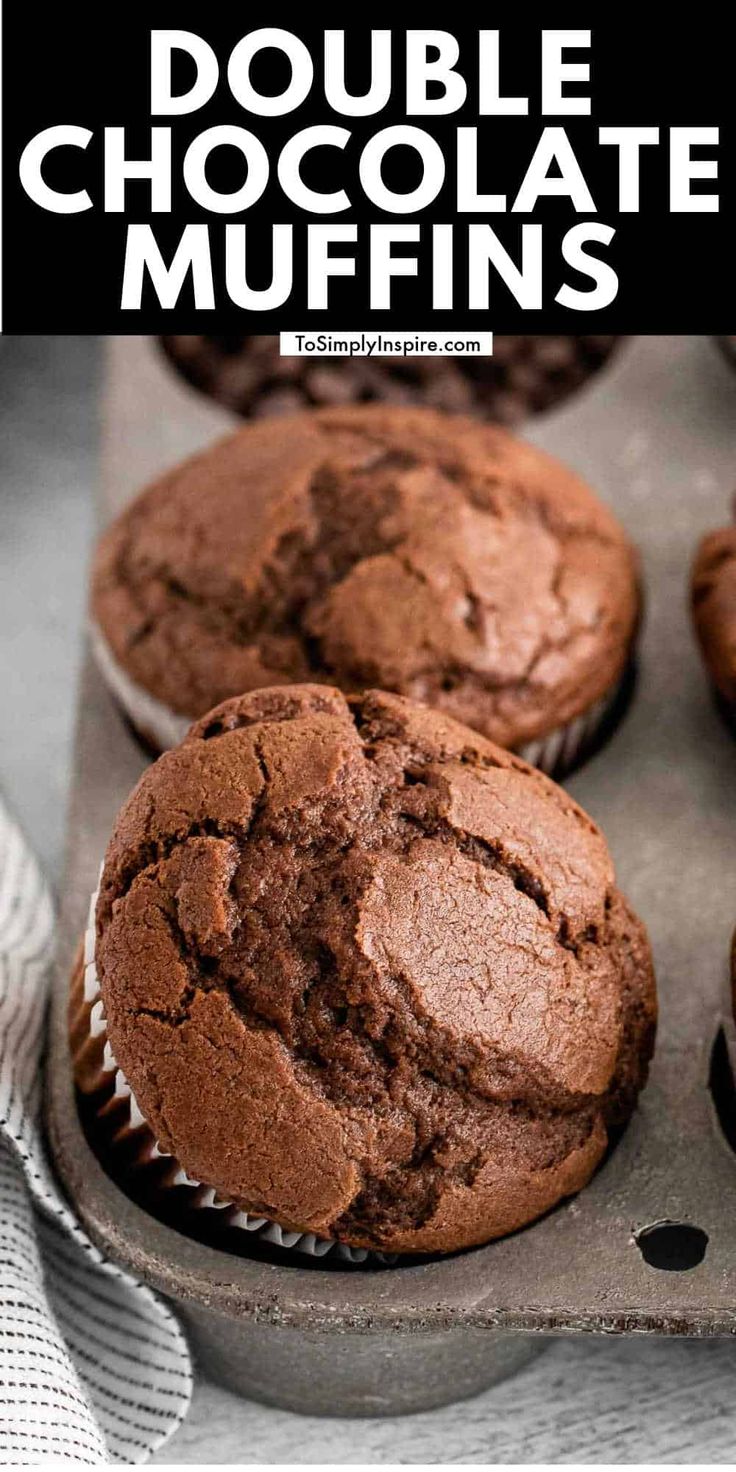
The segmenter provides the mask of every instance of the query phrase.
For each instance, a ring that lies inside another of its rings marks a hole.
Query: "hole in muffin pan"
[[[660,1271],[675,1272],[691,1271],[704,1260],[709,1239],[707,1233],[698,1226],[685,1222],[664,1220],[639,1229],[633,1236],[646,1264]]]
[[[452,412],[463,412],[510,426],[553,408],[572,396],[605,367],[623,339],[619,336],[528,334],[514,336],[496,335],[493,356],[472,359],[420,358],[392,359],[329,358],[280,360],[277,337],[235,335],[163,336],[158,340],[172,368],[194,387],[243,417],[269,417],[316,407],[333,407],[370,402],[407,406],[422,405]]]

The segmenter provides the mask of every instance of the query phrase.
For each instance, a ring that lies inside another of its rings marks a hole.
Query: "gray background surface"
[[[304,1419],[243,1402],[199,1379],[192,1415],[158,1462],[522,1462],[731,1462],[736,1450],[736,1345],[729,1342],[700,1343],[602,1339],[556,1342],[527,1371],[476,1400],[441,1411],[393,1422],[347,1422]],[[5,696],[0,709],[0,782],[55,882],[60,868],[80,629],[85,597],[85,566],[93,520],[92,497],[97,465],[97,410],[102,350],[94,339],[0,339],[0,646]],[[719,397],[732,395],[736,420],[736,387],[706,340],[694,362]]]

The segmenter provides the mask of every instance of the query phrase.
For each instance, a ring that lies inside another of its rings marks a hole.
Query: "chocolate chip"
[[[562,400],[600,368],[620,340],[610,335],[496,335],[491,358],[422,357],[357,359],[280,357],[276,336],[192,336],[163,336],[162,344],[170,359],[188,380],[214,398],[245,415],[260,417],[297,411],[308,405],[335,405],[371,401],[409,405],[422,403],[449,411],[465,412],[511,425]]]

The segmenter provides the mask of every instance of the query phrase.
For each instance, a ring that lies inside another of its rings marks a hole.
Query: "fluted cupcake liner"
[[[71,1036],[75,1076],[80,1091],[90,1100],[95,1116],[105,1127],[114,1174],[114,1155],[125,1159],[125,1174],[157,1165],[156,1191],[163,1193],[174,1188],[186,1191],[186,1208],[200,1213],[217,1212],[220,1224],[248,1234],[255,1240],[317,1259],[328,1257],[352,1264],[393,1262],[394,1257],[360,1248],[312,1233],[289,1230],[264,1217],[251,1214],[221,1196],[207,1184],[191,1178],[174,1155],[161,1148],[140,1109],[132,1089],[115,1058],[107,1033],[107,1022],[95,962],[95,916],[97,893],[92,896],[84,942],[82,998],[72,1017]]]
[[[113,654],[97,623],[90,621],[89,632],[92,654],[107,686],[140,736],[155,748],[164,751],[179,744],[184,738],[191,723],[190,719],[175,712],[152,695],[130,677]]]
[[[539,737],[513,748],[521,758],[547,775],[560,780],[584,760],[598,745],[607,727],[613,724],[631,683],[633,668],[633,660],[609,691],[574,719]],[[192,722],[189,718],[178,714],[158,700],[131,678],[116,659],[98,625],[92,623],[90,627],[91,648],[103,679],[135,729],[147,743],[164,752],[183,740]]]
[[[544,735],[514,748],[518,756],[550,777],[560,780],[594,751],[608,728],[614,724],[625,703],[633,678],[633,662],[626,666],[623,676],[608,691],[586,710],[569,722]]]

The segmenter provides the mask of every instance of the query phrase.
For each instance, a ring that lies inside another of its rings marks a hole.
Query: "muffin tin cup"
[[[223,1228],[288,1252],[305,1255],[317,1261],[329,1257],[344,1264],[391,1264],[395,1256],[352,1246],[308,1231],[288,1230],[272,1220],[248,1212],[218,1194],[212,1187],[190,1177],[178,1159],[161,1147],[139,1107],[134,1092],[116,1060],[107,1033],[106,1016],[95,963],[95,918],[97,891],[92,896],[83,946],[81,995],[72,993],[70,1032],[75,1082],[94,1117],[95,1135],[102,1141],[98,1154],[111,1175],[139,1185],[152,1207],[161,1206],[167,1219],[172,1213],[165,1201],[170,1192],[176,1191],[176,1213],[180,1215],[183,1231],[193,1223],[192,1212],[199,1218],[194,1236],[209,1231],[221,1236]],[[146,1178],[154,1175],[153,1185],[146,1186]]]
[[[652,1072],[636,1113],[613,1152],[580,1195],[525,1230],[482,1248],[437,1260],[400,1263],[389,1271],[321,1262],[290,1252],[279,1261],[224,1252],[183,1235],[130,1200],[103,1170],[82,1131],[72,1077],[67,1010],[70,966],[114,816],[143,769],[146,758],[89,661],[80,688],[76,765],[49,1050],[47,1114],[56,1167],[85,1227],[98,1246],[178,1304],[204,1369],[247,1395],[312,1413],[387,1414],[424,1408],[471,1394],[521,1366],[553,1334],[736,1335],[736,1159],[719,1121],[709,1086],[713,1049],[724,1014],[723,976],[734,918],[733,875],[736,870],[736,746],[709,700],[686,609],[687,568],[702,530],[719,523],[732,492],[736,389],[709,340],[653,338],[625,343],[608,370],[562,409],[528,426],[539,446],[571,463],[609,502],[643,551],[648,608],[635,701],[605,752],[574,775],[569,788],[606,832],[623,890],[650,927],[661,991],[660,1027]],[[104,472],[106,514],[117,512],[136,488],[237,422],[177,380],[150,339],[127,337],[110,341]],[[705,1249],[675,1270],[651,1252],[661,1234],[697,1229],[706,1237]]]
[[[273,1223],[237,1220],[244,1215],[186,1176],[178,1162],[160,1150],[110,1049],[94,962],[94,930],[87,929],[83,955],[76,958],[82,984],[73,987],[67,1036],[72,1038],[71,1063],[65,1074],[52,1064],[48,1120],[53,1150],[63,1179],[92,1238],[117,1260],[179,1303],[197,1359],[212,1377],[236,1392],[305,1415],[376,1417],[429,1410],[476,1394],[522,1369],[545,1348],[547,1341],[537,1334],[467,1326],[461,1348],[435,1311],[396,1334],[394,1324],[334,1319],[332,1308],[315,1304],[299,1285],[306,1270],[310,1284],[327,1276],[331,1283],[368,1272],[384,1284],[398,1273],[401,1260],[301,1234],[298,1241]],[[253,1241],[262,1245],[256,1259],[215,1245],[216,1237],[189,1232],[193,1216],[226,1218],[241,1235],[245,1255]],[[149,1177],[153,1170],[157,1180],[144,1208],[115,1181]],[[277,1282],[285,1272],[297,1289],[296,1315],[281,1312]],[[82,1132],[81,1116],[90,1111],[104,1147],[93,1150]],[[177,1196],[175,1215],[186,1236],[156,1211],[168,1194]],[[79,1110],[72,1091],[63,1104],[58,1093],[75,1078],[84,1102]],[[53,1052],[58,1061],[60,1013],[55,1009]],[[375,1271],[394,1261],[395,1273]],[[172,1246],[179,1265],[171,1274]],[[277,1248],[277,1263],[267,1254]]]

